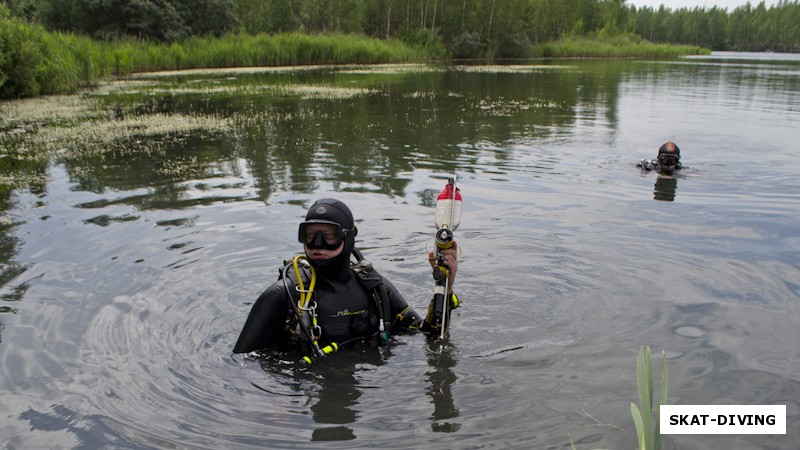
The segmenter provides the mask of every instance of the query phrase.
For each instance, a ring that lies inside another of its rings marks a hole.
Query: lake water
[[[800,428],[800,151],[800,56],[718,54],[675,61],[534,61],[505,66],[404,66],[317,68],[147,74],[74,96],[0,104],[0,359],[1,439],[7,448],[333,448],[542,449],[637,448],[629,404],[638,402],[635,366],[641,345],[652,349],[658,387],[664,350],[669,360],[669,404],[787,404],[787,435],[665,435],[664,448],[794,449]],[[248,359],[230,352],[253,301],[276,277],[282,260],[300,251],[295,229],[313,200],[330,195],[348,202],[359,224],[358,246],[419,312],[426,308],[433,287],[424,257],[434,232],[432,200],[454,171],[464,196],[462,224],[455,234],[462,251],[456,290],[464,306],[456,312],[448,342],[428,343],[421,335],[399,336],[387,351],[339,352],[309,370],[291,358]],[[675,178],[640,172],[634,165],[670,139],[679,144],[685,169]]]

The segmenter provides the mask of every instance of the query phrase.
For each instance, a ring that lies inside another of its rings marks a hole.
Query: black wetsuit
[[[306,221],[300,224],[297,237],[306,249],[341,249],[328,259],[314,260],[309,257],[305,260],[314,268],[316,281],[311,299],[307,305],[316,305],[317,327],[302,324],[309,320],[308,312],[302,312],[302,322],[298,328],[298,306],[301,294],[295,289],[299,284],[294,271],[287,265],[282,272],[284,276],[262,293],[253,306],[233,351],[237,353],[246,353],[275,347],[295,341],[300,343],[313,341],[321,348],[333,343],[340,345],[356,341],[375,340],[380,344],[387,343],[390,333],[420,330],[430,335],[442,331],[440,322],[432,318],[431,307],[426,321],[411,308],[394,286],[372,269],[355,247],[356,227],[350,210],[343,202],[330,198],[323,198],[312,204],[306,216]],[[325,237],[320,230],[305,234],[306,226],[326,226],[329,231],[338,231],[338,237]],[[450,299],[450,309],[458,307],[458,298],[453,294]],[[303,281],[304,289],[310,288],[310,269]],[[356,255],[357,265],[352,264],[350,255]],[[380,323],[384,324],[384,333],[380,333]],[[444,318],[441,323],[450,322]]]
[[[350,342],[376,339],[378,330],[379,312],[371,292],[366,291],[354,272],[348,267],[343,270],[318,272],[312,298],[317,304],[317,320],[322,332],[319,342],[321,347],[334,342],[340,345]],[[280,346],[298,338],[293,333],[296,327],[296,321],[283,279],[274,283],[261,294],[253,306],[234,349],[234,353],[245,353]],[[422,317],[410,307],[404,298],[388,280],[383,279],[389,303],[391,333],[416,331],[423,322]],[[290,290],[296,287],[295,275],[291,268],[288,272]]]

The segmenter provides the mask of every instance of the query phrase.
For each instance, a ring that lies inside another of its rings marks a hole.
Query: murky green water
[[[665,438],[665,448],[793,448],[800,425],[799,314],[800,284],[800,153],[800,57],[725,54],[676,62],[602,61],[538,62],[509,66],[330,68],[164,74],[113,84],[80,96],[0,104],[0,238],[0,394],[5,411],[0,436],[8,448],[565,448],[635,448],[630,402],[637,402],[635,360],[641,344],[669,354],[670,404],[787,404],[787,436],[673,436]],[[298,252],[296,225],[314,199],[332,195],[349,203],[358,220],[360,248],[418,310],[424,309],[433,288],[423,255],[434,230],[432,200],[452,171],[458,173],[465,202],[462,223],[456,234],[463,252],[456,289],[465,305],[454,319],[450,343],[430,347],[422,336],[401,336],[385,355],[339,353],[311,372],[277,359],[250,361],[229,354],[254,298],[275,279],[281,260]],[[635,162],[653,156],[665,140],[677,141],[687,168],[675,179],[638,171]]]

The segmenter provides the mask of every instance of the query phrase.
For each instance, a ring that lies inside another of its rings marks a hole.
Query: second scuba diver
[[[347,345],[362,342],[384,345],[390,340],[392,334],[421,331],[429,335],[439,335],[440,330],[432,324],[430,307],[425,319],[412,309],[393,284],[376,272],[355,247],[356,229],[351,211],[343,202],[328,197],[317,201],[309,208],[304,221],[299,225],[298,238],[304,247],[304,253],[287,262],[278,280],[264,291],[253,305],[233,350],[235,354],[270,349],[279,349],[301,346],[311,355],[303,358],[308,362]],[[457,269],[457,246],[454,241],[452,248],[441,251],[441,261],[431,251],[427,257],[434,271],[441,262],[448,270],[450,291],[445,295],[450,302],[448,310],[459,306],[458,298],[451,292]],[[351,255],[355,256],[357,263],[351,262]]]
[[[636,166],[646,171],[654,170],[661,174],[668,175],[674,174],[674,172],[683,168],[680,159],[680,149],[674,142],[668,141],[659,148],[657,159],[653,160],[648,160],[642,159]]]

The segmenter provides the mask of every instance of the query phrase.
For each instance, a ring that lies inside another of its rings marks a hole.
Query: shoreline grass
[[[632,34],[622,34],[611,37],[569,37],[554,42],[550,42],[534,46],[533,54],[538,57],[561,58],[632,58],[673,59],[691,55],[708,55],[712,51],[701,47],[688,45],[656,44],[652,43]]]
[[[74,92],[102,81],[135,73],[182,70],[245,67],[320,65],[368,65],[394,63],[421,63],[448,60],[447,52],[440,40],[414,46],[397,39],[382,40],[354,34],[334,34],[314,35],[295,32],[270,35],[229,34],[221,37],[194,37],[175,43],[154,43],[132,39],[113,41],[98,41],[73,34],[55,32],[9,17],[7,10],[0,8],[0,99],[8,99]],[[525,51],[537,58],[674,58],[695,54],[709,54],[709,50],[698,47],[653,44],[629,32],[611,36],[599,34],[588,37],[574,37],[532,46]]]
[[[427,51],[411,47],[398,40],[381,40],[359,35],[332,34],[328,35],[311,35],[296,33],[269,35],[230,34],[219,38],[206,38],[194,37],[178,43],[165,44],[131,40],[104,42],[71,34],[47,32],[37,26],[20,26],[0,28],[0,38],[10,30],[14,35],[8,42],[8,53],[12,56],[6,64],[0,59],[0,99],[7,99],[73,92],[101,81],[142,72],[243,67],[359,64],[365,65],[393,63],[422,62],[432,60]]]

